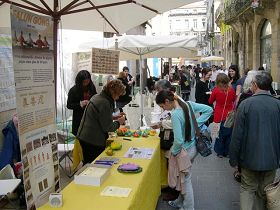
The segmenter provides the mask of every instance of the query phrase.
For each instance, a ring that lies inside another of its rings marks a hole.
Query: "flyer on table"
[[[35,14],[12,5],[11,7],[11,29],[14,73],[16,96],[16,104],[19,121],[19,133],[21,152],[24,169],[24,184],[25,188],[27,205],[28,209],[32,209],[37,208],[48,201],[49,194],[59,190],[59,177],[56,130],[55,121],[55,95],[54,72],[53,39],[53,23],[50,17]]]

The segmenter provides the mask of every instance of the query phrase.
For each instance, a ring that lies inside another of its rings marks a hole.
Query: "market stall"
[[[100,187],[96,186],[90,186],[78,185],[72,182],[62,191],[63,199],[63,205],[61,209],[73,210],[80,209],[86,210],[89,209],[96,209],[109,210],[116,209],[123,210],[127,209],[140,210],[155,210],[160,192],[160,172],[161,168],[160,159],[160,149],[158,137],[150,136],[145,138],[145,137],[136,138],[128,137],[133,141],[123,140],[122,139],[127,137],[119,137],[113,139],[122,144],[122,150],[116,151],[112,157],[119,158],[120,160],[118,164],[113,165],[110,171],[110,175],[105,180]],[[150,159],[127,158],[123,157],[130,147],[148,148],[153,149],[153,153]],[[123,198],[116,197],[102,196],[101,193],[107,186],[116,186],[124,188],[130,188],[131,191],[128,197],[121,197]],[[142,167],[142,172],[135,174],[127,174],[118,172],[117,169],[119,165],[126,163],[133,163]],[[51,209],[50,204],[46,204],[38,209],[43,210]],[[107,156],[105,150],[97,159],[101,157]]]

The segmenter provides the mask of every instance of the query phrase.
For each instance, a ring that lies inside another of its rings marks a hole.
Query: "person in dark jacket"
[[[127,81],[126,74],[124,72],[120,72],[119,75],[118,79],[120,80],[125,87],[125,89],[126,93],[124,95],[120,96],[118,100],[116,101],[117,105],[117,108],[119,108],[121,113],[122,112],[123,112],[122,108],[129,103],[132,99],[132,97],[130,97],[130,87]]]
[[[89,72],[85,70],[81,70],[77,75],[75,80],[75,84],[70,90],[68,94],[67,107],[69,109],[73,110],[72,129],[72,134],[76,136],[84,111],[85,108],[89,101],[91,97],[97,93],[94,85],[91,79],[91,76]]]
[[[9,164],[14,168],[14,163],[18,162],[21,160],[20,147],[19,139],[17,131],[17,124],[18,120],[16,115],[14,115],[13,120],[9,121],[7,125],[3,128],[2,132],[4,137],[3,147],[1,152],[0,153],[0,170]]]
[[[108,132],[113,132],[117,130],[125,121],[125,117],[120,115],[114,122],[113,119],[112,114],[114,110],[114,102],[119,99],[121,95],[125,94],[125,87],[120,80],[112,80],[106,84],[100,94],[94,95],[89,101],[88,105],[87,105],[82,119],[79,128],[78,132],[76,137],[80,140],[80,142],[83,152],[83,164],[90,163],[103,152],[106,146],[106,141],[108,137]]]
[[[241,166],[241,178],[240,201],[240,210],[266,209],[266,196],[264,191],[264,187],[273,182],[276,174],[276,171],[280,166],[280,101],[273,97],[269,92],[272,82],[272,78],[270,74],[266,72],[260,72],[254,77],[252,84],[251,89],[254,94],[242,102],[238,108],[236,119],[234,125],[229,155],[230,155],[230,165],[235,168],[239,165]]]
[[[130,73],[129,75],[129,68],[126,66],[123,67],[123,72],[124,72],[126,77],[126,81],[129,86],[129,90],[128,95],[134,94],[133,91],[133,87],[135,84],[135,82],[133,77]]]
[[[201,79],[197,82],[196,86],[195,95],[196,103],[201,103],[207,105],[209,105],[208,100],[210,96],[211,92],[210,91],[209,81],[211,77],[212,73],[211,69],[205,68],[203,68],[201,74],[202,72],[202,76]]]

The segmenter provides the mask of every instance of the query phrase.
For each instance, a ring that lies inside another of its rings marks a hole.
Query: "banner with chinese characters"
[[[38,15],[22,9],[15,6],[11,6],[11,29],[12,39],[13,61],[16,96],[16,107],[19,120],[19,134],[22,160],[24,167],[24,183],[26,200],[28,209],[32,209],[37,208],[48,201],[49,194],[59,190],[59,177],[56,130],[55,121],[55,101],[54,66],[53,43],[53,23],[50,17]]]

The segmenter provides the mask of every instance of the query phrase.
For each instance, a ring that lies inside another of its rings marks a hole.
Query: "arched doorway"
[[[260,65],[264,67],[264,69],[270,72],[271,71],[271,67],[272,49],[272,32],[271,25],[270,21],[266,20],[263,24],[261,31],[260,38]]]

